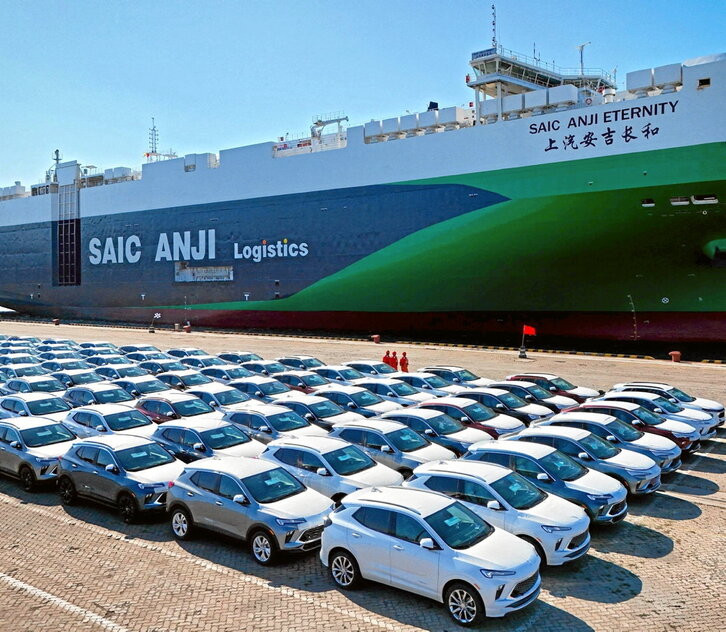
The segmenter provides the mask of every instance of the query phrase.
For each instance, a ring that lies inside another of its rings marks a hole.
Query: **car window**
[[[78,449],[76,453],[77,457],[81,460],[89,463],[94,464],[99,450],[98,448],[86,447],[85,446]]]
[[[490,501],[495,500],[495,498],[487,488],[483,485],[474,481],[466,480],[462,480],[459,494],[459,498],[464,501],[470,502],[478,505],[485,506]]]
[[[460,485],[460,483],[458,479],[450,477],[438,476],[431,476],[424,483],[425,486],[433,491],[439,492],[454,497],[458,496]]]
[[[5,434],[5,440],[7,443],[11,443],[15,441],[19,441],[20,438],[16,430],[12,428],[7,428]]]
[[[501,465],[509,468],[510,456],[507,454],[496,452],[474,452],[473,459],[481,461]]]
[[[410,516],[396,512],[394,512],[394,520],[393,535],[397,538],[409,542],[417,544],[424,538],[431,537],[427,530],[415,519]]]
[[[362,507],[352,514],[354,519],[362,525],[374,531],[388,535],[392,535],[392,529],[391,525],[393,513],[387,510],[370,507]]]
[[[172,416],[174,412],[172,406],[165,402],[158,402],[158,413],[165,416]]]
[[[576,456],[582,451],[579,446],[575,443],[566,439],[560,438],[554,438],[554,442],[549,445],[554,445],[555,448],[568,455],[572,456]]]
[[[217,488],[220,476],[214,472],[198,471],[193,474],[190,479],[197,487],[211,492],[216,493]]]
[[[390,448],[390,444],[381,436],[376,433],[369,431],[363,431],[363,435],[366,446],[370,448],[379,450],[383,447],[381,446],[388,445]]]
[[[218,495],[229,499],[233,499],[235,495],[243,494],[243,492],[239,483],[229,476],[225,475],[220,475]]]
[[[200,439],[194,432],[189,430],[185,430],[182,435],[181,440],[182,445],[189,447],[193,447],[195,444],[200,443]]]
[[[352,429],[345,429],[340,432],[340,437],[351,443],[354,443],[360,445],[364,445],[364,432],[359,429]]]
[[[299,450],[288,448],[279,448],[275,453],[275,458],[282,463],[295,467],[297,467],[299,458],[298,457]]]
[[[513,456],[513,466],[512,468],[520,474],[524,476],[536,478],[537,474],[544,473],[542,468],[530,459],[522,456]]]
[[[96,463],[100,468],[104,468],[108,465],[116,465],[109,451],[103,449],[99,449],[98,454],[96,458]]]
[[[298,465],[299,467],[308,471],[314,472],[318,469],[324,467],[322,462],[319,457],[307,451],[301,450],[299,456],[299,460]]]
[[[421,420],[415,418],[405,417],[401,419],[403,423],[413,430],[419,433],[424,433],[428,428],[427,424]]]
[[[169,428],[162,431],[162,436],[167,440],[174,443],[180,443],[181,441],[183,430],[176,428]]]

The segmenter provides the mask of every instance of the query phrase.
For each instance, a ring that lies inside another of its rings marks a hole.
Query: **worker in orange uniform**
[[[391,359],[390,352],[388,349],[382,359],[382,361],[392,367],[391,363]]]
[[[402,352],[402,356],[400,359],[400,371],[403,372],[408,372],[409,364],[409,360],[407,356],[406,352]]]
[[[397,352],[393,351],[390,364],[397,372],[398,369],[399,361],[397,356]]]

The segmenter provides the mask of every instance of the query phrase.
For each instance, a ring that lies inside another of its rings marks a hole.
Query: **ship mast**
[[[177,158],[177,154],[170,148],[167,153],[160,153],[158,150],[158,146],[159,134],[156,126],[154,117],[152,117],[152,126],[149,130],[149,151],[144,154],[148,163]]]

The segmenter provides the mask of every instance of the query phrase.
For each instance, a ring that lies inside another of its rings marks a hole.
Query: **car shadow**
[[[593,549],[601,553],[608,553],[623,554],[638,557],[651,559],[664,557],[672,552],[674,547],[673,539],[659,532],[644,526],[625,521],[618,525],[616,529],[606,531],[602,529],[591,532],[592,536],[591,545]]]
[[[662,492],[656,492],[654,497],[640,500],[636,499],[630,500],[629,513],[635,516],[644,516],[682,521],[683,520],[689,520],[697,518],[702,514],[702,510],[695,504],[687,500],[667,495]]]
[[[726,442],[710,440],[706,446],[709,452],[710,453],[718,455],[726,455]],[[726,430],[721,429],[718,436],[721,438],[726,438]]]
[[[675,492],[699,496],[705,496],[713,494],[720,491],[720,487],[717,483],[705,478],[683,472],[679,472],[671,478],[666,480],[663,485],[664,491],[671,490]]]
[[[615,563],[587,554],[575,562],[564,566],[548,568],[544,571],[545,584],[549,593],[559,598],[572,597],[586,601],[608,604],[620,603],[634,598],[642,592],[643,586],[641,579],[631,571]]]
[[[692,471],[706,473],[722,473],[726,472],[726,462],[722,459],[720,459],[710,456],[704,454],[699,456],[691,462],[684,463],[680,469],[681,472],[687,472]]]

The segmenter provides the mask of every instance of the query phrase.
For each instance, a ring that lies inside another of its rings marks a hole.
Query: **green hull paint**
[[[631,309],[630,296],[638,312],[726,312],[726,267],[714,267],[706,254],[715,252],[709,244],[726,239],[726,187],[723,176],[726,159],[726,143],[712,144],[414,181],[405,184],[461,184],[493,191],[511,199],[506,202],[472,212],[418,231],[289,297],[273,301],[228,302],[187,306],[192,309],[218,310],[402,312],[501,311],[623,312]],[[671,196],[717,195],[719,204],[672,207]],[[640,201],[650,198],[656,202],[653,208],[643,208]]]

